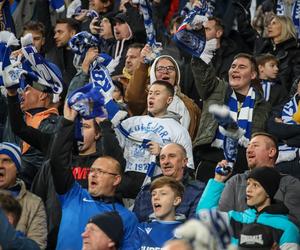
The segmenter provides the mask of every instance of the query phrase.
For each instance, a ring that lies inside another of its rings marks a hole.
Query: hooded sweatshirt
[[[153,117],[148,115],[131,117],[123,121],[120,125],[128,132],[129,136],[124,136],[119,129],[116,129],[117,137],[119,139],[120,145],[124,150],[124,156],[127,162],[125,172],[130,171],[145,173],[147,172],[148,168],[152,162],[156,162],[156,156],[151,154],[147,147],[143,146],[141,142],[145,139],[151,141],[157,142],[161,147],[172,142],[181,144],[187,150],[188,163],[188,167],[194,169],[191,139],[187,130],[179,122],[180,116],[172,112],[169,112],[161,117]],[[134,138],[132,140],[128,137]]]
[[[175,87],[175,94],[173,100],[169,106],[168,107],[168,111],[171,111],[176,113],[180,115],[181,116],[180,121],[181,125],[187,129],[189,129],[190,122],[191,120],[189,112],[187,108],[184,103],[179,96],[179,94],[182,94],[180,88],[180,70],[178,65],[174,58],[170,56],[166,55],[163,55],[156,58],[153,63],[150,70],[150,84],[157,80],[155,74],[155,70],[157,62],[162,58],[164,58],[168,59],[174,64],[176,72]]]

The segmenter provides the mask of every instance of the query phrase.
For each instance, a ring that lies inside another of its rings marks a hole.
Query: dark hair
[[[26,23],[25,24],[23,28],[23,34],[27,31],[33,31],[38,32],[42,34],[42,37],[45,37],[45,27],[43,23],[35,21],[29,21]]]
[[[115,87],[119,90],[123,98],[125,95],[125,91],[123,85],[120,81],[116,80],[113,80],[113,83]]]
[[[128,49],[133,48],[142,50],[144,48],[144,44],[140,43],[133,43],[129,45]]]
[[[162,176],[154,180],[151,184],[150,189],[151,194],[153,190],[157,188],[160,188],[166,185],[167,186],[168,186],[172,189],[175,194],[176,197],[178,197],[182,198],[184,193],[184,187],[182,183],[178,181],[174,178],[166,176]]]
[[[262,66],[266,64],[266,63],[270,61],[275,61],[278,65],[279,63],[279,62],[277,58],[275,58],[277,57],[269,53],[264,53],[266,54],[261,54],[255,57],[257,58],[255,58],[256,60],[257,65],[262,65]]]
[[[221,19],[217,17],[212,16],[207,18],[209,19],[207,20],[211,21],[215,21],[215,25],[216,29],[221,30],[219,29],[224,30],[225,28],[225,27]]]
[[[276,137],[271,134],[264,132],[257,132],[252,134],[251,139],[253,139],[255,137],[260,136],[264,136],[268,138],[271,142],[271,146],[269,142],[268,146],[270,147],[274,147],[276,149],[275,160],[274,158],[275,162],[277,158],[279,153],[278,146],[278,141]]]
[[[160,85],[165,86],[167,90],[170,94],[172,96],[174,96],[175,92],[174,88],[168,81],[162,80],[158,80],[154,81],[151,85]]]
[[[18,223],[21,216],[22,210],[22,208],[20,204],[12,195],[8,193],[0,192],[0,206],[6,214],[12,214],[13,218],[14,218],[13,222],[13,226],[16,227],[17,223]]]
[[[254,70],[258,75],[258,69],[257,64],[255,59],[251,54],[245,53],[238,53],[238,54],[234,56],[233,60],[235,60],[239,58],[244,58],[249,60],[251,64],[252,70]]]
[[[61,18],[56,21],[56,24],[68,24],[69,28],[73,30],[75,30],[76,33],[80,32],[80,23],[76,20],[72,18]]]

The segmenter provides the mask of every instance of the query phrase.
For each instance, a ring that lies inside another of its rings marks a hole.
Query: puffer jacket
[[[192,68],[194,76],[197,89],[200,96],[203,100],[203,106],[199,128],[196,137],[194,141],[194,147],[199,145],[210,144],[214,140],[218,125],[217,121],[214,119],[213,115],[208,112],[208,109],[211,104],[217,104],[221,105],[226,104],[233,90],[232,90],[227,82],[216,77],[215,72],[212,66],[207,64],[200,59],[194,58],[192,61]],[[254,106],[252,124],[252,133],[258,132],[265,131],[267,121],[270,110],[269,104],[265,102],[262,96],[261,96],[257,90],[256,94],[256,98]]]

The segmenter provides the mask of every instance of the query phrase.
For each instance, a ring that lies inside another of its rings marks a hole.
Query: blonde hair
[[[278,20],[280,22],[281,26],[281,32],[280,36],[278,40],[279,43],[283,42],[291,38],[297,39],[297,34],[296,29],[291,19],[292,18],[290,18],[286,16],[279,16],[277,15],[273,17],[271,21],[274,19]]]

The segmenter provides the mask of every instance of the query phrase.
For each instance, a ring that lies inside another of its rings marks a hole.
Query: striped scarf
[[[300,0],[297,0],[292,4],[291,9],[286,8],[288,7],[284,0],[278,0],[277,3],[276,12],[277,15],[282,16],[282,15],[291,16],[293,22],[297,31],[298,37],[299,39],[300,37]]]
[[[196,57],[200,57],[205,48],[206,43],[206,39],[204,34],[199,30],[197,26],[202,24],[205,21],[207,21],[207,17],[205,15],[208,9],[208,6],[205,0],[201,0],[202,7],[195,6],[188,14],[182,22],[173,38],[178,47],[185,51],[191,55]],[[188,29],[190,25],[193,29]]]
[[[145,57],[144,61],[146,64],[150,64],[154,59],[160,55],[160,51],[162,50],[162,45],[156,41],[156,35],[153,23],[152,16],[152,11],[149,2],[146,0],[139,0],[139,6],[141,13],[142,11],[144,22],[144,26],[146,31],[147,39],[147,44],[151,46],[152,51],[151,55]]]
[[[285,104],[283,108],[281,117],[284,123],[293,125],[297,124],[293,119],[293,114],[297,112],[298,106],[297,108],[296,94],[290,101]],[[285,144],[279,146],[279,154],[276,163],[279,163],[285,161],[289,161],[294,160],[299,152],[299,148],[291,147]]]
[[[261,87],[262,85],[264,99],[267,101],[269,101],[271,90],[272,87],[275,83],[271,81],[266,80],[262,80],[261,83]]]
[[[255,103],[255,90],[251,86],[241,108],[239,113],[238,107],[238,103],[236,95],[234,91],[232,93],[229,99],[228,105],[229,107],[231,116],[237,121],[239,127],[245,131],[245,133],[243,137],[239,139],[239,140],[238,144],[246,148],[248,144],[251,136],[252,121],[254,105]],[[216,132],[216,136],[211,146],[219,148],[223,148],[224,140],[224,134],[222,130],[221,126],[219,126]]]

